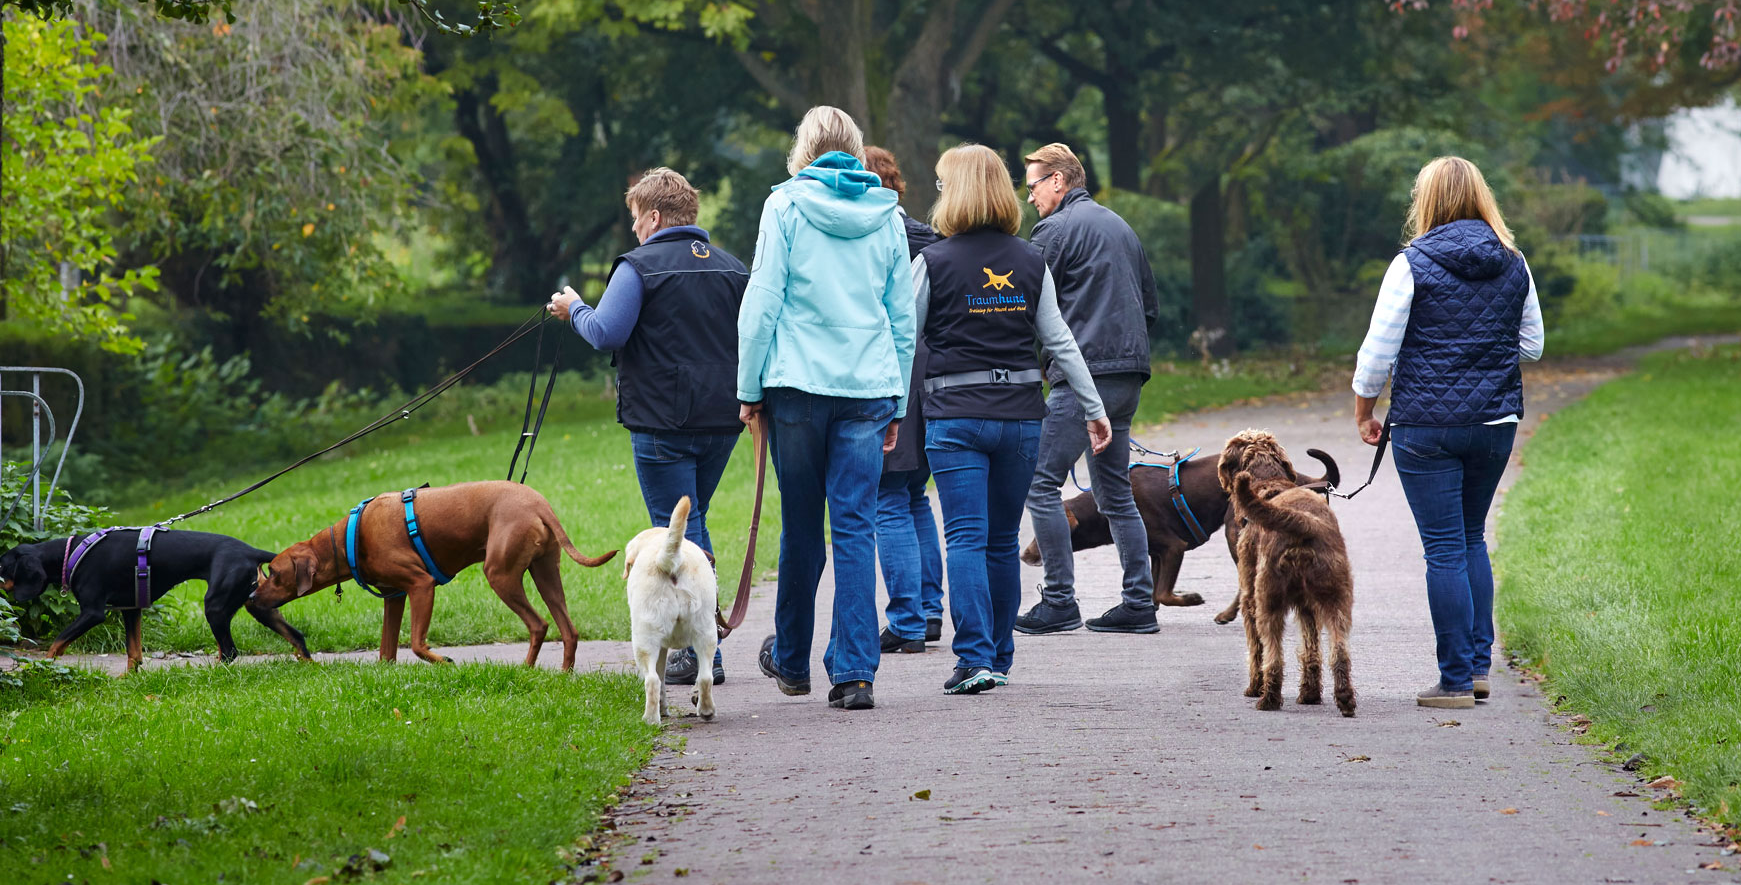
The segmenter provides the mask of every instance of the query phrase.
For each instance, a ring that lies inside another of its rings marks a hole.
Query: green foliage
[[[1604,386],[1542,427],[1523,452],[1529,467],[1508,497],[1498,526],[1496,607],[1506,646],[1546,672],[1566,707],[1595,719],[1591,735],[1646,755],[1649,775],[1669,773],[1684,782],[1686,799],[1729,825],[1741,822],[1741,692],[1736,691],[1734,650],[1741,645],[1741,610],[1734,593],[1741,580],[1733,490],[1741,475],[1741,346],[1664,354],[1645,360],[1634,374]]]
[[[469,37],[518,25],[521,19],[516,3],[499,0],[484,0],[478,3],[475,24],[449,22],[440,11],[430,9],[428,0],[395,0],[400,4],[409,7],[440,33],[463,37]],[[219,13],[225,23],[233,25],[238,21],[233,12],[233,0],[138,0],[142,3],[150,2],[157,17],[204,25]],[[72,16],[79,6],[79,0],[0,0],[0,7],[14,6],[24,12],[46,21]]]
[[[0,672],[0,713],[52,698],[56,695],[103,682],[106,678],[96,671],[66,666],[55,661],[11,656],[11,664]],[[5,641],[5,601],[0,598],[0,643]],[[0,748],[4,748],[6,741],[4,733],[0,733]]]
[[[59,686],[0,718],[0,866],[12,881],[88,881],[94,883],[215,881],[294,885],[329,878],[334,882],[575,882],[592,868],[578,869],[602,810],[650,756],[657,729],[640,722],[639,681],[625,673],[568,674],[491,664],[444,667],[286,664],[151,669],[126,677]]]
[[[115,524],[114,515],[105,508],[76,503],[64,488],[58,488],[43,505],[43,530],[37,531],[34,526],[34,516],[27,486],[31,465],[26,462],[0,462],[0,508],[10,507],[20,493],[24,495],[0,529],[0,553],[20,545],[85,532]],[[4,591],[0,591],[0,643],[16,642],[25,637],[40,638],[50,635],[77,613],[77,603],[68,595],[52,588],[22,607],[11,604]],[[48,483],[44,478],[41,492],[48,493]]]
[[[37,326],[49,334],[95,339],[111,350],[136,350],[138,342],[126,334],[125,319],[113,309],[127,295],[156,289],[156,270],[149,268],[115,270],[116,251],[108,215],[119,208],[158,139],[137,137],[130,126],[130,111],[97,101],[102,83],[112,80],[110,68],[90,61],[105,38],[98,33],[83,33],[72,22],[46,22],[7,15],[4,21],[4,136],[0,143],[0,317]],[[63,266],[86,276],[66,287]]]
[[[1640,223],[1649,227],[1672,230],[1677,230],[1685,227],[1685,223],[1677,213],[1675,203],[1659,194],[1643,191],[1631,191],[1624,196],[1624,204],[1627,211]]]

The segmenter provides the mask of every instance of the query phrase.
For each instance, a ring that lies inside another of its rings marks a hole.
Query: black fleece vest
[[[927,378],[994,369],[1017,371],[1038,369],[1036,314],[1046,266],[1038,249],[1022,239],[993,230],[982,229],[952,236],[923,249],[930,288],[929,308],[923,336],[930,353],[924,370]],[[969,417],[1004,419],[1039,419],[1047,414],[1039,382],[1024,384],[991,383],[947,387],[925,397],[924,414],[927,419]]]
[[[749,277],[743,263],[699,235],[656,239],[617,258],[629,264],[641,275],[644,299],[633,332],[612,360],[618,369],[617,418],[630,430],[728,434],[742,430],[736,393],[737,338],[736,319]]]

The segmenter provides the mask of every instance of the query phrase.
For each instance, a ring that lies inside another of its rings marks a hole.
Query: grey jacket
[[[1158,317],[1158,300],[1152,271],[1139,239],[1120,216],[1095,202],[1084,188],[1075,188],[1066,194],[1056,210],[1033,227],[1031,242],[1041,250],[1056,282],[1060,310],[1092,375],[1137,373],[1146,378],[1151,374],[1149,330]],[[1046,364],[1046,378],[1053,386],[1066,382],[1065,373],[1049,358]]]

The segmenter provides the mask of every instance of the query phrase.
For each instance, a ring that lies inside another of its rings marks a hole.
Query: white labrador
[[[658,726],[665,711],[663,674],[666,668],[668,650],[694,647],[699,663],[693,700],[703,721],[714,718],[712,661],[717,642],[715,617],[718,596],[717,577],[703,549],[683,537],[692,502],[686,496],[677,503],[667,528],[652,528],[638,534],[625,548],[625,575],[631,622],[631,639],[637,667],[643,679],[645,690],[644,722]]]

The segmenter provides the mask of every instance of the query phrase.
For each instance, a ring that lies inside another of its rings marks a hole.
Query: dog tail
[[[1252,490],[1252,475],[1248,472],[1242,472],[1235,477],[1234,498],[1242,515],[1263,528],[1295,537],[1308,537],[1321,534],[1325,528],[1321,521],[1309,514],[1289,508],[1279,507]]]
[[[611,560],[619,551],[613,549],[598,557],[589,557],[579,552],[569,537],[547,502],[540,497],[539,502],[541,506],[540,518],[553,533],[560,546],[571,559],[583,566],[591,568],[600,566]]]
[[[685,496],[675,505],[669,521],[665,541],[660,550],[654,567],[663,574],[675,576],[679,567],[682,545],[684,541],[688,518],[692,505],[690,497]]]
[[[1309,456],[1321,462],[1325,468],[1325,472],[1323,476],[1315,480],[1308,477],[1302,477],[1303,484],[1308,484],[1319,481],[1326,482],[1333,487],[1339,487],[1341,483],[1341,476],[1338,465],[1328,453],[1315,448],[1308,448],[1306,451]]]

